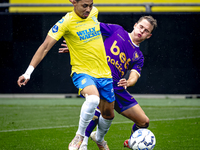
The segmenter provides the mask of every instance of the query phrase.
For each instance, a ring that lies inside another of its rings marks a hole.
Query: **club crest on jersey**
[[[54,25],[52,29],[53,34],[54,33],[58,32],[58,26],[56,25]]]
[[[133,61],[137,61],[140,57],[136,51],[133,53],[133,59],[132,57]]]

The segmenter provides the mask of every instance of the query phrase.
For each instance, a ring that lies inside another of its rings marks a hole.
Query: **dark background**
[[[200,13],[153,13],[149,14],[139,13],[99,13],[99,21],[118,24],[124,27],[127,31],[131,32],[134,24],[142,15],[151,15],[158,21],[158,28],[153,33],[152,37],[141,44],[140,48],[144,55],[145,61],[141,77],[135,86],[128,89],[130,93],[147,94],[200,94],[200,50],[199,46],[200,42]],[[50,28],[66,14],[62,13],[40,13],[18,14],[0,13],[0,80],[0,93],[76,93],[77,91],[72,82],[70,75],[71,68],[69,63],[70,61],[69,54],[59,54],[58,52],[62,39],[52,48],[45,58],[35,70],[32,74],[31,79],[25,87],[19,88],[17,85],[17,78],[25,72],[30,62],[32,57],[37,49],[44,40]]]

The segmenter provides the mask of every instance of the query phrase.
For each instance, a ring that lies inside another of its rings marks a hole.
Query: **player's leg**
[[[97,125],[98,123],[101,112],[100,111],[98,106],[95,111],[95,114],[93,118],[90,122],[86,129],[84,139],[82,144],[81,147],[84,147],[84,145],[88,145],[88,140],[92,132]]]
[[[132,133],[138,129],[141,128],[147,128],[149,125],[149,119],[146,115],[144,111],[142,109],[139,104],[137,104],[128,109],[123,111],[121,114],[126,117],[133,121],[134,123],[135,121],[135,123],[132,128]]]
[[[114,117],[114,101],[112,102],[111,103],[101,99],[99,107],[101,112],[101,115],[100,115],[98,124],[97,129],[97,139],[95,139],[99,142],[102,142],[104,139],[105,134],[107,133],[109,129],[111,124]]]
[[[86,129],[88,125],[92,119],[94,115],[95,111],[95,109],[96,109],[98,105],[100,100],[98,95],[98,91],[96,87],[93,85],[91,85],[86,87],[81,91],[82,95],[87,95],[83,104],[81,108],[81,111],[79,123],[79,127],[77,133],[78,134],[80,134],[82,136],[86,135],[85,134]]]
[[[136,105],[131,107],[131,108],[128,109],[123,111],[121,114],[126,117],[133,121],[134,122],[136,123],[132,126],[131,134],[132,136],[132,133],[136,131],[137,129],[142,128],[147,128],[149,125],[149,119],[146,115],[142,109],[139,105],[140,104],[136,104]],[[126,147],[130,148],[128,144],[129,139],[128,139],[124,141],[124,147]]]
[[[135,123],[132,127],[133,132],[139,128],[144,128],[148,127],[149,123],[149,119],[144,112],[132,95],[130,95],[128,91],[123,88],[117,87],[116,87],[114,91],[115,93],[115,99],[116,97],[115,105],[115,110],[119,113],[131,120]],[[127,139],[124,143],[124,146],[127,147],[128,147],[128,141]]]
[[[122,88],[115,88],[114,93],[115,91],[115,99],[116,97],[115,106],[115,110],[119,113],[131,120],[137,125],[134,125],[133,127],[133,131],[137,130],[139,128],[147,128],[149,124],[149,118],[148,118],[143,110],[131,94],[126,90]]]
[[[104,139],[105,134],[107,133],[109,129],[111,124],[114,117],[114,103],[115,99],[112,82],[112,79],[99,79],[102,81],[98,82],[101,86],[100,90],[99,91],[101,99],[100,102],[99,106],[101,113],[100,117],[99,118],[98,126],[97,127],[97,131],[92,133],[91,136],[92,140],[94,140],[97,144],[99,148],[99,149],[103,149],[107,150],[109,149],[107,145],[105,140]]]
[[[90,135],[96,126],[97,126],[101,112],[100,111],[98,106],[95,111],[95,114],[93,118],[90,122],[86,129],[85,135],[86,137],[90,137]]]
[[[110,102],[109,104],[103,100],[101,100],[100,104],[99,108],[100,107],[102,113],[101,114],[99,118],[98,127],[97,125],[97,130],[92,132],[90,138],[91,136],[91,138],[95,143],[96,141],[96,143],[99,148],[99,150],[109,150],[109,148],[106,141],[104,139],[105,134],[107,133],[109,129],[113,119],[114,118],[114,114],[112,114],[111,115],[109,111],[110,108],[108,108],[109,106],[113,108],[114,110],[114,102],[112,102],[112,107]],[[105,113],[106,109],[109,112],[107,113]],[[104,114],[104,118],[103,116],[102,114]],[[104,109],[104,113],[103,111]],[[111,117],[112,115],[113,117]],[[110,117],[109,115],[110,114]]]
[[[81,108],[78,130],[77,130],[75,138],[73,139],[69,145],[69,150],[78,150],[83,140],[83,138],[85,134],[86,128],[93,117],[96,109],[98,105],[100,100],[99,95],[99,93],[93,81],[92,77],[85,74],[73,74],[73,76],[72,78],[75,85],[81,92],[81,94],[85,96],[85,100]],[[83,83],[85,84],[82,84]]]

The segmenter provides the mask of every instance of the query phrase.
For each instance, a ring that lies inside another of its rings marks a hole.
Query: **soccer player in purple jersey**
[[[139,44],[145,40],[150,38],[153,30],[157,27],[157,21],[151,16],[142,16],[139,20],[133,27],[133,32],[129,33],[123,29],[124,28],[118,25],[101,23],[100,24],[100,29],[103,36],[107,36],[104,42],[107,58],[107,60],[112,73],[113,79],[113,84],[116,101],[115,102],[115,110],[119,113],[131,120],[135,123],[132,127],[132,133],[140,128],[147,128],[149,125],[149,119],[144,112],[138,103],[131,94],[127,91],[127,87],[134,86],[140,76],[144,61],[143,55],[139,48]],[[97,108],[93,119],[87,127],[83,143],[86,145],[88,144],[88,138],[89,136],[98,144],[96,141],[96,131],[92,132],[98,123],[98,119],[101,113]],[[67,52],[67,45],[61,44],[66,48],[60,48],[59,51],[60,53]],[[130,74],[128,79],[126,81],[125,76],[128,70],[130,70]],[[129,148],[128,144],[128,140],[125,139],[124,146]],[[101,105],[98,106],[101,108]]]

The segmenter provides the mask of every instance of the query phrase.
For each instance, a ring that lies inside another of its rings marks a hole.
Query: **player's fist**
[[[24,86],[25,86],[30,79],[25,79],[25,77],[23,75],[19,77],[17,83],[19,87]]]

